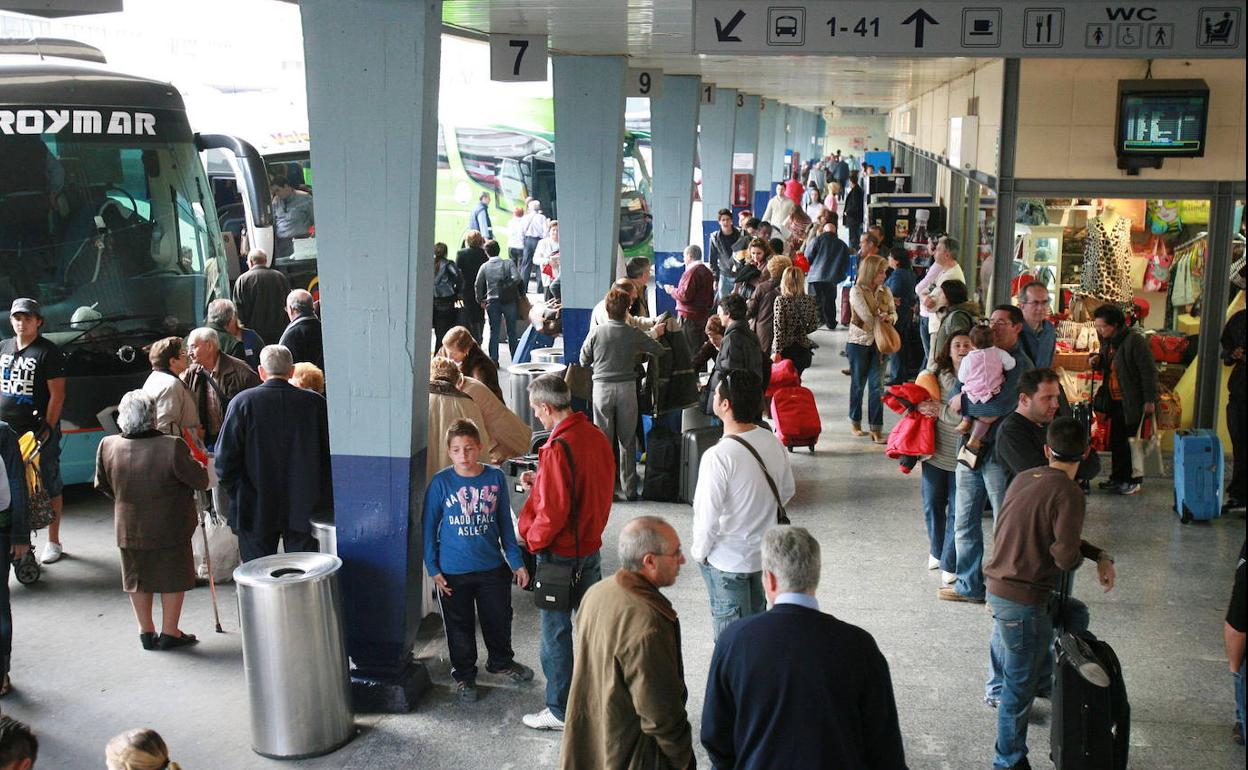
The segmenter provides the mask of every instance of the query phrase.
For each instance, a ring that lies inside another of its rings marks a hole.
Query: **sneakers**
[[[49,541],[44,544],[40,554],[40,562],[43,564],[49,564],[57,561],[63,556],[63,548],[61,544],[56,542]]]
[[[549,708],[546,708],[534,714],[527,714],[522,717],[522,721],[524,725],[530,728],[539,730],[560,731],[564,731],[564,721],[553,715]]]
[[[1121,485],[1121,482],[1113,479],[1107,479],[1099,482],[1098,481],[1097,488],[1104,491],[1110,491],[1118,489]]]
[[[957,579],[956,573],[941,571],[941,581],[944,586],[949,586],[955,583]]]
[[[939,569],[940,563],[939,559],[936,558],[929,555],[927,562],[927,570],[935,570]]]
[[[472,703],[478,701],[478,692],[474,680],[464,680],[462,681],[456,681],[455,686],[457,699],[462,703]]]
[[[938,590],[938,599],[957,602],[981,604],[985,604],[985,599],[981,597],[980,598],[970,597],[962,594],[952,587],[943,587]]]
[[[485,669],[490,673],[497,674],[505,676],[515,683],[522,683],[532,681],[534,677],[534,672],[531,668],[513,661],[500,668],[496,669]]]
[[[1140,491],[1142,484],[1135,482],[1127,482],[1120,485],[1114,490],[1116,494],[1126,496],[1134,495]]]

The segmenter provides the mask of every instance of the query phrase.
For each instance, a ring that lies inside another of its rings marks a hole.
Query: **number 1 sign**
[[[494,81],[512,82],[545,81],[547,77],[547,38],[543,35],[524,35],[492,34],[489,37],[490,51],[490,79]]]

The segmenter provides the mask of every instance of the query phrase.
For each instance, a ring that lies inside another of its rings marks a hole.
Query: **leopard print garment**
[[[1133,297],[1130,278],[1130,257],[1132,253],[1130,237],[1130,220],[1120,216],[1109,230],[1102,219],[1094,218],[1088,222],[1088,236],[1085,242],[1085,250],[1080,292],[1110,303],[1129,303]]]

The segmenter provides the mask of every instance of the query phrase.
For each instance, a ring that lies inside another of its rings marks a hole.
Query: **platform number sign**
[[[632,97],[651,98],[660,96],[662,91],[662,71],[647,69],[630,69],[628,73],[627,90],[627,96]]]
[[[745,95],[739,92],[738,92],[736,96],[736,104],[737,108],[743,108],[745,104]]]
[[[700,89],[700,103],[703,105],[714,105],[716,101],[716,87],[712,84],[703,84]]]
[[[511,82],[538,82],[547,80],[547,38],[543,35],[523,35],[491,34],[489,38],[490,48],[490,79],[494,81]]]

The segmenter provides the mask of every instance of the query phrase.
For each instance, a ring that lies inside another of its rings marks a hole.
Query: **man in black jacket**
[[[719,210],[717,217],[720,229],[711,235],[709,247],[708,266],[712,268],[719,297],[731,292],[733,275],[735,271],[733,255],[735,245],[743,233],[734,226],[731,209],[724,208]]]
[[[315,313],[312,295],[307,290],[297,289],[290,292],[286,302],[286,308],[290,321],[280,340],[280,344],[289,350],[295,363],[309,362],[324,370],[324,360],[321,322]]]
[[[1007,484],[1024,471],[1048,465],[1048,459],[1044,451],[1047,429],[1060,411],[1060,377],[1050,368],[1036,368],[1023,373],[1018,381],[1018,406],[1016,411],[1003,418],[998,428],[995,449],[997,462],[1005,471]],[[1100,472],[1099,456],[1090,451],[1080,465],[1076,480],[1086,493],[1088,481],[1095,478]]]
[[[264,383],[239,394],[230,402],[216,447],[215,465],[220,481],[231,497],[227,520],[238,537],[243,562],[275,553],[280,539],[286,552],[319,550],[310,525],[312,517],[333,511],[326,399],[316,393],[292,386],[288,381],[294,365],[290,351],[281,345],[267,345],[261,352],[260,374]]]
[[[463,321],[479,345],[483,343],[485,312],[475,295],[475,285],[478,272],[489,258],[485,250],[486,239],[480,231],[472,230],[465,235],[465,248],[458,250],[455,261],[462,278],[460,293]]]
[[[868,770],[904,770],[906,765],[888,664],[869,632],[820,611],[815,595],[821,571],[819,543],[803,528],[779,525],[767,531],[762,544],[763,587],[771,610],[730,624],[718,638],[708,674],[700,737],[714,767],[753,770],[801,768],[862,768]]]
[[[725,328],[724,334],[708,386],[712,394],[718,393],[718,380],[732,369],[743,369],[758,373],[764,392],[770,382],[771,362],[764,355],[758,338],[748,325],[746,301],[740,295],[730,294],[720,300],[719,316]]]
[[[848,245],[839,239],[837,234],[838,220],[836,213],[825,212],[828,222],[814,241],[808,258],[810,266],[806,281],[814,290],[820,312],[820,321],[830,330],[837,329],[839,312],[837,287],[845,278],[849,270],[851,253]]]
[[[849,179],[850,187],[845,196],[842,215],[845,224],[849,230],[849,243],[858,244],[862,234],[865,215],[865,204],[864,193],[857,172],[851,172]]]
[[[271,267],[268,254],[260,249],[253,249],[248,255],[249,269],[237,278],[233,289],[238,317],[244,325],[256,332],[264,342],[269,342],[279,339],[288,322],[284,309],[284,303],[291,289],[290,281],[285,274]]]

